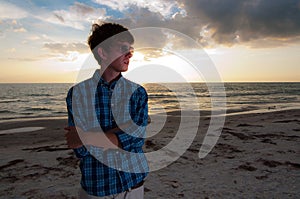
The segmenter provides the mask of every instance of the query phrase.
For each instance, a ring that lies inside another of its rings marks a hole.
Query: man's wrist
[[[82,140],[84,145],[89,145],[97,147],[101,147],[106,149],[110,148],[114,149],[118,148],[119,142],[118,137],[113,133],[102,133],[90,132],[86,132],[84,133],[83,134],[83,140]]]

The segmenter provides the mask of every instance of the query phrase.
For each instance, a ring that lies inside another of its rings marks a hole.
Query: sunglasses
[[[123,54],[131,53],[132,55],[134,52],[134,48],[132,46],[122,45],[120,47],[120,52]]]

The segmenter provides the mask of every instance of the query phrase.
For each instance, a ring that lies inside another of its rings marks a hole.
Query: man
[[[144,193],[143,182],[148,173],[148,164],[142,149],[144,143],[145,129],[148,119],[148,99],[147,94],[144,88],[124,78],[121,73],[128,70],[129,61],[132,56],[133,50],[132,46],[134,39],[131,33],[125,28],[119,24],[105,23],[101,25],[93,24],[92,31],[88,39],[88,44],[100,66],[100,70],[96,70],[92,77],[72,87],[69,91],[66,99],[68,111],[68,127],[64,128],[67,131],[66,136],[67,143],[70,148],[74,149],[76,155],[80,160],[80,167],[82,176],[81,181],[81,189],[79,195],[80,198],[133,198],[139,199],[143,198]]]

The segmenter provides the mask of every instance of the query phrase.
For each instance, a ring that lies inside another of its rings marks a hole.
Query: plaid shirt
[[[149,170],[146,158],[143,152],[142,147],[144,143],[145,130],[148,119],[148,104],[147,106],[148,97],[144,88],[122,77],[109,84],[101,78],[99,70],[96,70],[93,77],[78,84],[70,88],[66,99],[68,111],[68,125],[80,127],[83,131],[96,132],[100,130],[106,131],[116,127],[120,124],[131,121],[131,125],[115,133],[116,134],[123,150],[117,149],[109,149],[104,151],[99,147],[86,145],[74,150],[77,157],[80,158],[80,167],[82,175],[81,182],[82,187],[89,195],[102,196],[111,195],[126,191],[143,180],[147,175]]]

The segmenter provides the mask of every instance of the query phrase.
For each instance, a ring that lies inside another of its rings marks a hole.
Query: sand
[[[208,126],[210,118],[202,116],[196,138],[187,151],[177,160],[165,168],[150,173],[145,182],[145,198],[259,198],[300,198],[300,190],[300,110],[287,110],[263,113],[256,113],[227,116],[221,136],[212,151],[203,159],[198,158],[198,153]],[[28,121],[15,121],[0,123],[0,136],[1,140],[0,149],[1,156],[0,165],[1,184],[0,189],[0,198],[77,198],[77,192],[79,187],[80,175],[78,164],[79,162],[74,155],[73,151],[67,148],[64,138],[64,127],[67,123],[66,119],[37,119]],[[175,135],[180,121],[178,115],[173,113],[168,116],[166,123],[160,133],[146,139],[145,152],[158,150],[170,142]]]

